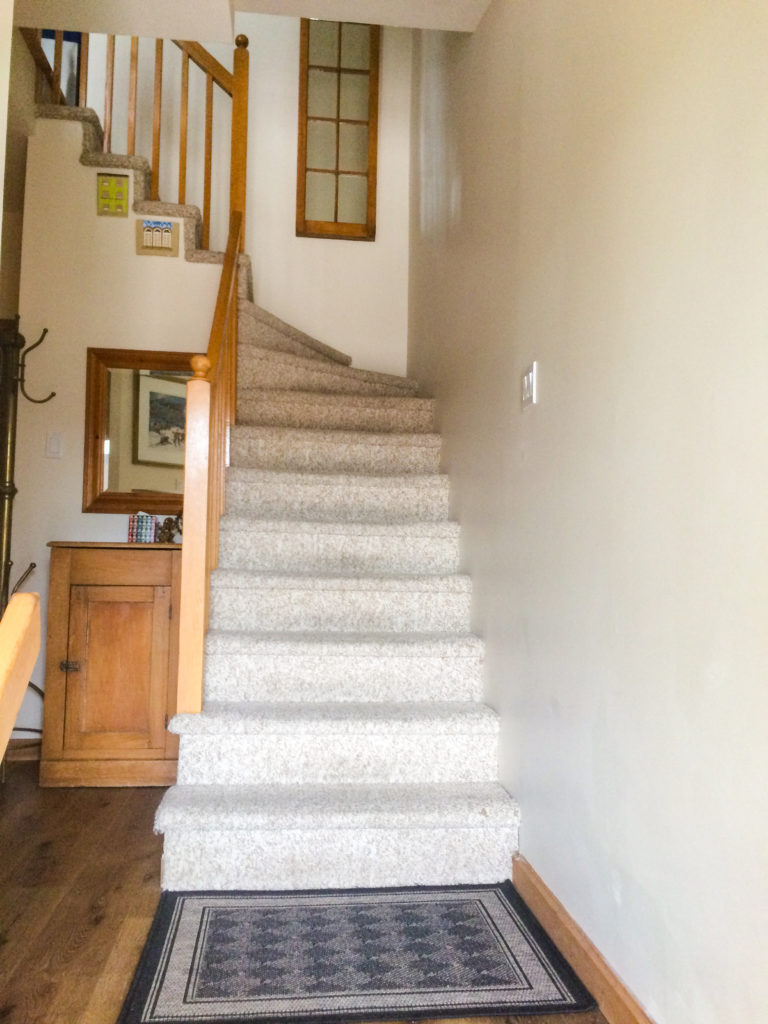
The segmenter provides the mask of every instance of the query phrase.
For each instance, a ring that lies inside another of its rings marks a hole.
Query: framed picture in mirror
[[[186,381],[192,376],[190,361],[193,353],[146,350],[128,350],[88,348],[87,353],[84,469],[83,478],[83,512],[94,512],[179,514],[183,509],[183,487],[185,396]]]

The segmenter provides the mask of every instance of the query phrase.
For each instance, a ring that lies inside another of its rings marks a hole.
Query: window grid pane
[[[359,24],[308,21],[303,43],[305,129],[302,160],[303,194],[303,218],[313,223],[313,233],[324,224],[356,225],[355,231],[345,237],[373,238],[375,222],[371,214],[370,225],[368,205],[370,153],[375,154],[375,134],[373,149],[369,151],[369,131],[372,106],[371,84],[374,65],[372,53],[378,54],[378,29]],[[300,222],[297,218],[297,233],[303,233]],[[373,194],[375,198],[375,167],[374,163]],[[376,43],[374,52],[372,41],[374,31]]]

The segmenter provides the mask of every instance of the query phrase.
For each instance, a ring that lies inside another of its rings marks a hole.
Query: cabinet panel
[[[167,687],[170,587],[72,586],[70,592],[70,622],[67,661],[72,667],[68,670],[65,724],[65,750],[69,752],[100,750],[103,755],[130,756],[129,750],[164,757],[165,739],[164,719]]]
[[[41,785],[161,785],[173,782],[178,745],[166,728],[167,717],[175,713],[178,654],[178,596],[180,577],[180,548],[176,545],[69,544],[58,542],[52,545]]]

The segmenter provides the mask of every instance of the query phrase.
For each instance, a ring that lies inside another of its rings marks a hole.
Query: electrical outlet
[[[538,400],[538,365],[535,360],[524,372],[521,379],[521,403],[523,407],[536,404]]]

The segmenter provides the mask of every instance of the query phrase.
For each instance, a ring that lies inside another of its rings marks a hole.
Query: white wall
[[[0,175],[0,185],[3,184],[4,174],[6,143],[7,111],[9,93],[13,6],[13,0],[0,0]]]
[[[417,53],[411,267],[411,369],[439,399],[456,506],[464,527],[464,560],[476,579],[475,619],[488,641],[488,696],[503,714],[502,778],[522,802],[522,851],[659,1024],[721,1024],[765,1020],[766,919],[768,655],[766,545],[768,514],[768,305],[765,292],[768,263],[768,6],[744,0],[634,0],[616,5],[597,0],[495,0],[473,38],[423,35]],[[519,376],[534,358],[540,365],[540,405],[522,412]]]
[[[5,176],[6,134],[8,126],[8,94],[10,83],[10,60],[11,42],[13,34],[13,0],[0,0],[0,193],[5,194]],[[4,247],[2,239],[2,231],[5,220],[2,209],[0,212],[0,258]],[[3,297],[3,291],[0,282],[0,302]],[[0,316],[7,315],[1,308]],[[3,208],[5,203],[3,198]]]
[[[235,28],[249,37],[251,80],[249,107],[248,189],[246,248],[252,259],[256,301],[267,310],[353,357],[354,366],[386,372],[405,373],[407,354],[408,229],[409,205],[411,34],[407,29],[383,29],[378,146],[377,234],[374,242],[304,238],[295,237],[298,99],[299,19],[274,16],[237,14]]]
[[[232,19],[231,6],[228,0],[163,0],[157,3],[149,3],[145,0],[15,0],[14,23],[23,26],[80,31],[125,34],[144,34],[151,37],[230,41],[232,37]]]
[[[177,259],[135,255],[135,214],[126,218],[96,217],[96,169],[79,164],[83,129],[73,122],[40,120],[29,140],[20,297],[21,331],[30,345],[46,326],[50,332],[43,345],[29,356],[26,387],[36,399],[56,390],[56,397],[45,405],[33,405],[19,397],[16,479],[18,490],[13,512],[13,582],[31,560],[38,566],[24,588],[40,591],[44,611],[47,605],[48,540],[127,540],[127,515],[82,513],[86,347],[162,349],[193,352],[206,350],[221,266],[186,263],[182,251]],[[18,721],[21,726],[39,723],[39,700],[28,696]],[[62,459],[45,458],[46,434],[59,432],[64,446]],[[33,680],[42,685],[44,658],[40,657]]]
[[[0,262],[0,318],[12,318],[18,311],[19,283],[21,256],[21,244],[27,140],[34,128],[35,67],[27,46],[17,29],[10,39],[10,86],[7,109],[7,134],[3,132],[3,140],[7,146],[4,160],[5,176],[3,191],[2,234],[2,258]],[[0,66],[4,58],[0,55]]]

